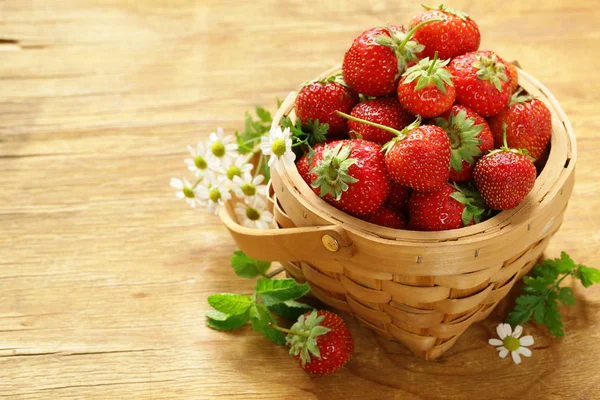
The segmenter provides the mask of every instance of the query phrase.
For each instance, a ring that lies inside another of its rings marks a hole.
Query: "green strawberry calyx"
[[[479,136],[485,126],[482,124],[475,124],[476,118],[466,118],[466,110],[462,109],[458,114],[451,112],[447,120],[441,117],[435,118],[435,124],[444,130],[449,138],[451,146],[451,168],[458,172],[462,171],[462,159],[471,164],[475,163],[474,157],[481,156],[481,150],[478,148],[482,141]]]
[[[427,10],[440,10],[440,11],[455,15],[456,16],[465,21],[470,18],[469,14],[463,11],[452,8],[446,7],[442,4],[436,8],[429,7],[424,5],[422,5],[423,8]]]
[[[451,185],[457,190],[449,195],[451,197],[465,206],[462,213],[462,221],[464,226],[469,226],[473,220],[476,223],[481,222],[482,215],[486,212],[487,207],[480,194],[476,189],[461,187],[455,183]]]
[[[434,85],[442,94],[447,95],[446,85],[450,86],[454,86],[451,73],[446,67],[450,61],[450,59],[438,61],[438,52],[436,51],[433,59],[432,60],[428,57],[421,60],[415,65],[407,69],[403,75],[406,77],[402,84],[409,84],[417,80],[414,90],[416,92],[432,85]]]
[[[509,107],[515,104],[524,103],[528,102],[534,99],[534,96],[527,94],[521,95],[521,93],[525,90],[521,87],[519,87],[517,91],[512,95],[510,100],[508,104],[508,108]]]
[[[340,143],[332,149],[326,147],[323,151],[323,157],[313,170],[314,174],[318,177],[311,183],[311,187],[320,189],[319,197],[323,197],[329,194],[338,202],[341,198],[342,194],[349,188],[348,184],[359,182],[359,180],[349,174],[348,170],[357,160],[349,157],[353,146],[344,143]]]
[[[479,53],[475,55],[477,61],[473,62],[472,66],[478,70],[476,74],[480,80],[489,80],[499,92],[502,92],[502,88],[501,81],[509,82],[510,79],[506,73],[506,67],[504,63],[499,61],[496,54],[484,55]]]
[[[416,54],[421,52],[424,50],[425,46],[415,41],[410,40],[416,31],[423,26],[435,22],[444,21],[440,18],[434,18],[420,23],[405,33],[401,32],[395,32],[389,27],[383,28],[387,31],[388,35],[379,35],[375,37],[375,42],[380,45],[391,48],[396,56],[398,61],[398,71],[395,78],[399,78],[403,74],[406,69],[408,62],[416,62],[419,60]]]
[[[289,329],[282,328],[276,325],[270,324],[272,328],[288,334],[286,337],[286,344],[290,346],[290,354],[294,356],[299,356],[303,366],[311,360],[311,355],[321,359],[320,350],[316,342],[316,338],[329,332],[331,329],[319,324],[325,319],[324,315],[319,316],[317,311],[313,310],[308,316],[301,315],[295,324]]]
[[[330,83],[336,83],[343,86],[347,88],[351,88],[350,87],[345,81],[343,78],[341,73],[339,73],[334,75],[327,77],[318,78],[304,82],[300,86],[301,88],[315,83],[325,84]]]
[[[511,148],[507,145],[507,141],[506,134],[507,124],[503,122],[502,130],[503,128],[503,146],[497,149],[491,151],[486,154],[485,157],[488,157],[498,153],[507,152],[524,155],[531,161],[534,163],[535,159],[529,155],[528,149],[521,149]]]

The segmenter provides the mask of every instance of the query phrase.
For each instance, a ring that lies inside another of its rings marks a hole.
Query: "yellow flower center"
[[[183,187],[182,191],[185,197],[190,198],[194,198],[195,196],[194,192],[191,188],[187,187]]]
[[[194,159],[194,163],[197,168],[201,170],[203,170],[207,168],[207,164],[206,160],[202,157],[198,155]]]
[[[253,221],[255,221],[259,220],[261,215],[259,211],[254,208],[250,207],[249,206],[246,210],[246,214],[247,218]]]
[[[286,148],[285,141],[282,139],[277,139],[273,141],[272,146],[272,151],[275,156],[279,157],[283,156],[284,153],[285,155]]]
[[[218,188],[215,187],[215,188],[210,189],[209,194],[209,198],[212,202],[217,203],[221,198],[221,194]]]
[[[512,336],[506,336],[503,341],[503,344],[506,349],[510,351],[515,351],[519,349],[520,347],[520,341],[519,339]]]
[[[233,180],[234,176],[241,176],[241,171],[237,166],[233,165],[227,170],[226,176],[227,175],[228,180]]]
[[[225,154],[225,147],[223,143],[219,141],[218,141],[212,144],[211,151],[214,156],[219,157],[219,158],[224,156]]]
[[[244,194],[245,195],[251,197],[249,196],[254,196],[256,193],[256,188],[254,185],[245,183],[241,187],[241,189]]]

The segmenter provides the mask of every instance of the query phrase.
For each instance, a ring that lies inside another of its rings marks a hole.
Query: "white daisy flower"
[[[246,173],[241,176],[234,176],[233,180],[234,186],[234,192],[236,196],[240,199],[244,199],[247,201],[251,200],[254,196],[258,196],[267,197],[267,185],[263,185],[262,183],[264,180],[264,176],[260,174],[253,178],[250,173]]]
[[[280,126],[276,126],[270,130],[269,135],[266,135],[261,138],[261,143],[260,147],[264,156],[270,156],[268,165],[271,167],[276,163],[284,162],[290,165],[294,161],[296,156],[292,150],[292,142],[290,130],[288,127],[283,132]]]
[[[238,155],[238,146],[232,135],[224,136],[224,132],[222,128],[218,127],[217,132],[212,132],[209,137],[208,148],[209,146],[209,151],[207,152],[208,158],[218,163],[219,167],[226,170],[231,165],[232,161],[236,159]]]
[[[225,201],[231,199],[231,194],[228,187],[228,182],[226,176],[220,175],[212,179],[197,187],[196,190],[197,197],[207,206],[208,211],[217,214],[220,207],[223,206]]]
[[[205,143],[199,142],[195,148],[188,145],[187,148],[192,158],[186,158],[184,161],[190,171],[194,173],[197,178],[213,173],[212,171],[219,173],[225,173],[221,167],[218,159],[210,156],[206,149]]]
[[[183,180],[172,178],[169,185],[176,189],[177,189],[176,196],[178,198],[184,198],[188,205],[192,208],[194,208],[198,205],[205,205],[200,198],[199,199],[195,190],[189,182],[184,178]]]
[[[230,182],[230,187],[235,190],[235,182],[234,178],[243,176],[245,174],[250,174],[253,168],[253,165],[247,162],[247,156],[239,155],[232,163],[226,171],[227,178]]]
[[[263,229],[269,229],[272,225],[273,219],[273,215],[268,211],[266,202],[260,196],[254,196],[248,204],[244,203],[238,203],[235,208],[235,212],[238,218],[238,221],[243,225],[250,228]]]
[[[510,324],[499,324],[496,329],[499,339],[491,338],[488,343],[493,346],[497,346],[496,348],[499,352],[499,356],[504,359],[510,351],[513,361],[517,364],[521,363],[521,359],[520,354],[526,357],[530,357],[533,352],[525,346],[530,346],[534,344],[534,339],[531,335],[520,337],[524,329],[519,325],[512,331]]]

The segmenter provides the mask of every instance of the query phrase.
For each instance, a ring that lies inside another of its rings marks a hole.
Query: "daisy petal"
[[[502,325],[504,325],[504,330],[507,336],[512,336],[512,329],[510,324],[506,323]]]
[[[507,335],[504,329],[504,324],[499,324],[496,329],[496,331],[500,339],[503,340]]]
[[[500,358],[504,358],[508,355],[509,351],[507,349],[503,348],[499,351],[499,356]]]
[[[523,331],[523,330],[522,326],[518,325],[517,325],[514,330],[512,334],[515,338],[519,338],[521,335]]]
[[[513,351],[511,353],[512,358],[516,365],[521,363],[521,358],[518,353],[519,352]]]
[[[498,339],[492,338],[493,339],[489,339],[488,343],[493,346],[502,346],[503,344],[503,342],[502,341]]]
[[[534,340],[532,336],[528,335],[526,336],[522,336],[524,337],[520,338],[520,345],[523,346],[529,346],[534,344]]]
[[[530,357],[532,354],[531,350],[525,347],[521,347],[518,349],[518,353],[526,357]]]

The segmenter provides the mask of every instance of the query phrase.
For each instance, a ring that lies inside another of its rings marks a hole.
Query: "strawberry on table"
[[[450,180],[455,181],[467,181],[472,179],[473,175],[473,170],[475,163],[478,158],[494,148],[494,140],[490,129],[485,119],[466,106],[455,104],[445,113],[435,120],[435,124],[443,129],[449,137],[451,148]]]
[[[395,229],[405,229],[407,225],[407,221],[405,216],[400,212],[388,206],[384,205],[372,215],[364,220],[371,223]]]
[[[506,144],[506,124],[503,128],[505,140],[502,147],[491,152],[480,159],[475,166],[474,175],[475,182],[480,191],[482,197],[490,208],[496,210],[507,210],[518,206],[534,186],[536,177],[536,169],[531,157],[527,154],[527,150],[510,148]]]
[[[480,222],[481,215],[485,212],[484,204],[478,193],[466,190],[462,190],[456,186],[446,184],[438,191],[426,193],[414,191],[410,197],[409,210],[410,217],[407,229],[423,231],[436,231],[453,229],[457,229]]]
[[[404,109],[396,98],[380,98],[367,100],[356,105],[349,114],[355,117],[391,127],[400,131],[414,120],[414,116]],[[379,128],[367,125],[356,121],[350,120],[347,125],[350,137],[359,138],[377,143],[383,145],[393,138],[394,134]],[[341,118],[345,120],[342,116],[337,116]],[[346,112],[344,110],[339,111]]]
[[[329,125],[328,138],[345,136],[347,132],[347,121],[343,118],[334,113],[335,111],[350,112],[359,99],[357,93],[345,85],[341,75],[336,75],[331,77],[307,83],[299,90],[295,105],[296,115],[303,123],[316,120]]]
[[[327,144],[317,151],[312,161],[312,166],[309,179],[314,192],[338,209],[359,217],[371,215],[379,209],[386,199],[389,191],[389,182],[385,165],[384,156],[379,145],[375,143],[359,139],[335,141]]]
[[[317,375],[323,375],[333,373],[345,365],[351,357],[354,350],[354,341],[345,323],[338,315],[326,310],[314,310],[299,317],[298,321],[288,330],[271,324],[271,327],[288,334],[285,341],[290,347],[290,354],[297,358],[300,365],[306,372]]]
[[[435,52],[439,52],[439,59],[450,59],[465,53],[478,50],[481,38],[479,29],[476,23],[471,19],[467,13],[440,5],[437,9],[427,7],[412,18],[409,27],[416,26],[421,23],[435,18],[443,20],[427,25],[420,29],[414,34],[413,39],[426,47],[419,55],[421,57],[433,57]]]
[[[483,117],[495,116],[507,105],[511,95],[511,78],[506,68],[505,62],[492,51],[478,51],[464,54],[455,58],[450,62],[449,67],[456,90],[456,101],[472,109]]]
[[[523,89],[521,87],[511,98],[508,107],[504,109],[496,116],[489,119],[489,125],[491,129],[496,147],[500,147],[503,142],[503,125],[506,124],[506,142],[509,147],[524,149],[528,151],[529,155],[535,159],[539,159],[542,155],[547,146],[551,136],[552,128],[552,118],[549,110],[544,103],[530,95],[521,95]]]
[[[365,31],[354,40],[350,48],[345,54],[342,66],[342,72],[345,82],[358,92],[370,96],[384,96],[392,93],[396,90],[400,76],[405,70],[408,63],[418,61],[417,54],[423,50],[423,46],[411,39],[415,32],[423,26],[438,20],[429,20],[417,25],[406,32],[403,27],[393,25],[388,27],[377,27]]]
[[[398,97],[401,105],[411,113],[420,115],[424,118],[430,118],[438,116],[450,108],[455,101],[456,95],[450,72],[446,67],[450,60],[439,60],[437,51],[433,59],[425,58],[406,70],[402,77],[397,90]]]

